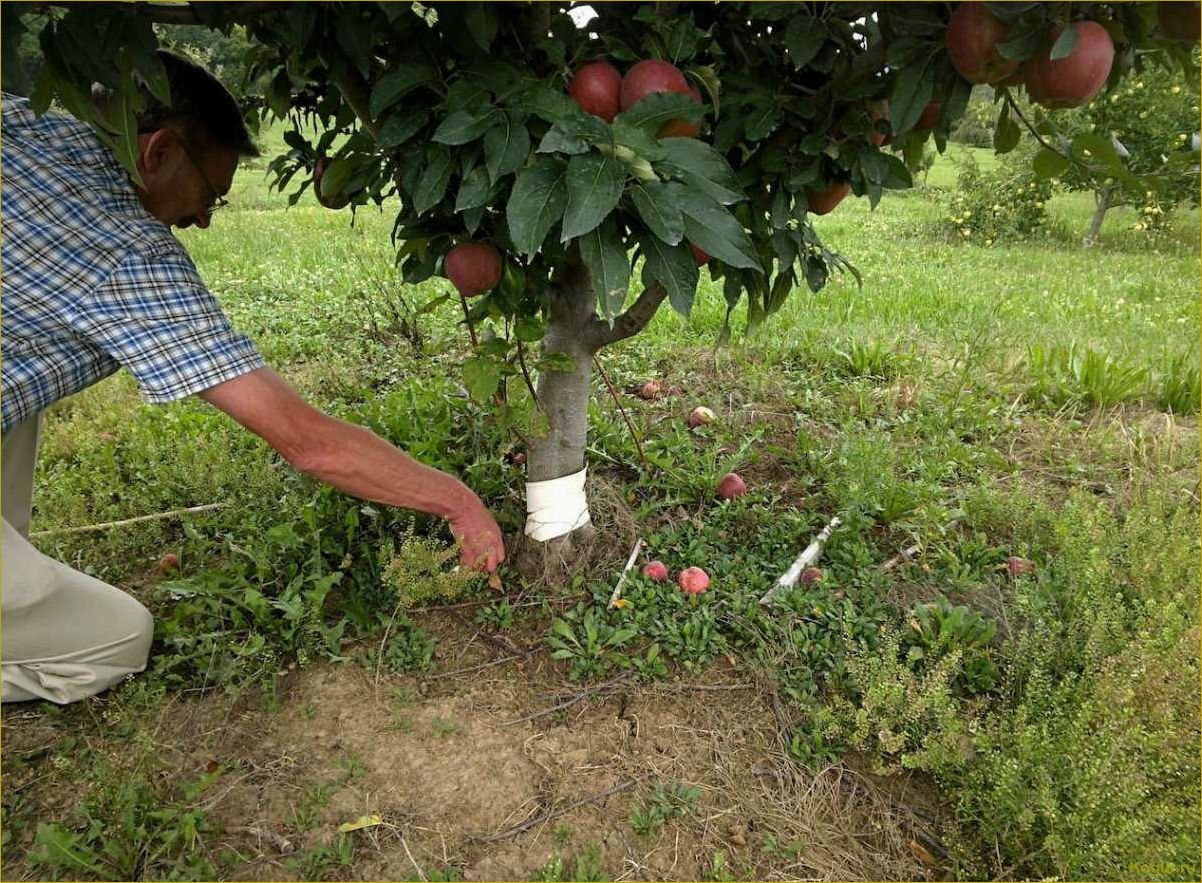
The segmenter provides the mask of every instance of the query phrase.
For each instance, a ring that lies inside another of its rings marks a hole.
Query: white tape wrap
[[[590,523],[590,518],[585,490],[587,467],[576,473],[547,481],[527,482],[526,487],[527,518],[525,528],[526,535],[539,542],[545,542],[568,533]]]

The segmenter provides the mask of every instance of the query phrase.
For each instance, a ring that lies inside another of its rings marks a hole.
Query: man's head
[[[138,169],[144,185],[138,194],[149,213],[168,225],[207,227],[213,211],[219,206],[230,187],[240,156],[258,156],[233,95],[211,74],[198,64],[161,49],[158,53],[166,71],[172,102],[170,107],[159,102],[144,85],[142,89],[144,108],[138,119],[139,142]]]

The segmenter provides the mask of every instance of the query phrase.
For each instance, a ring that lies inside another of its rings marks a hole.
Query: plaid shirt
[[[266,364],[251,340],[233,330],[217,301],[204,286],[190,257],[168,227],[145,211],[124,168],[84,123],[53,112],[37,119],[26,99],[4,93],[2,98],[0,226],[0,404],[4,432],[60,399],[84,389],[125,366],[133,373],[147,402],[158,403],[179,399],[242,375]]]

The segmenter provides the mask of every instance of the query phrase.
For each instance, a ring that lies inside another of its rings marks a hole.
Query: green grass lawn
[[[941,873],[966,878],[1198,879],[1198,479],[1199,265],[1197,213],[1182,213],[1167,236],[1146,240],[1117,211],[1093,250],[1077,245],[1092,208],[1087,195],[1057,195],[1049,239],[987,248],[950,242],[939,227],[956,173],[955,146],[916,191],[885,200],[873,213],[858,199],[817,221],[822,236],[863,271],[863,284],[839,276],[819,295],[801,290],[753,336],[736,310],[732,346],[713,349],[726,311],[719,286],[705,278],[689,319],[663,309],[645,333],[601,355],[619,390],[656,376],[682,393],[653,403],[622,397],[652,465],[647,469],[615,403],[598,380],[589,420],[595,518],[613,553],[560,595],[507,581],[523,606],[483,602],[479,629],[563,650],[539,671],[591,684],[631,668],[645,686],[727,669],[768,689],[783,716],[778,749],[803,771],[853,762],[894,782],[916,775],[935,797]],[[41,549],[139,594],[157,614],[158,638],[150,671],[109,698],[65,709],[5,710],[4,866],[8,877],[236,877],[249,859],[217,836],[237,827],[210,796],[256,776],[253,752],[204,765],[212,736],[196,733],[178,757],[155,737],[162,720],[221,686],[236,708],[287,714],[318,700],[286,695],[290,668],[360,667],[417,690],[429,673],[455,669],[457,640],[434,614],[394,614],[398,597],[442,591],[448,581],[431,576],[447,537],[441,526],[347,500],[291,472],[260,442],[197,401],[147,407],[124,373],[51,409],[39,464],[34,530],[58,529],[213,502],[229,505],[191,518],[36,539]],[[458,370],[470,352],[457,301],[418,311],[450,289],[442,279],[405,287],[395,274],[387,211],[327,212],[308,193],[292,208],[265,186],[261,161],[240,171],[229,207],[208,230],[181,234],[206,281],[272,364],[324,409],[367,425],[424,461],[461,475],[514,531],[524,519],[521,472],[503,456],[517,441],[466,395]],[[888,873],[885,865],[830,864],[777,838],[739,844],[688,822],[709,805],[664,816],[686,834],[695,873],[719,879],[715,852],[737,878]],[[400,848],[358,831],[309,844],[301,859],[272,871],[307,879],[383,872],[369,863]],[[694,602],[636,575],[626,586],[627,607],[607,613],[604,605],[636,533],[671,570],[702,563],[715,587]],[[821,582],[792,591],[771,615],[755,601],[834,513],[845,520],[825,551]],[[325,810],[346,776],[273,822],[291,832],[377,810],[377,805]],[[750,481],[748,497],[718,505],[711,488],[735,467]],[[465,871],[485,853],[467,837],[451,846],[450,871]],[[718,412],[714,426],[691,434],[681,420],[698,403]],[[623,851],[610,844],[594,856],[602,873],[621,874]],[[180,579],[163,581],[156,562],[169,549],[183,561]],[[920,550],[898,567],[881,565],[912,545]],[[1012,557],[1033,562],[1033,572],[1010,575]],[[453,746],[455,726],[441,722],[437,736]],[[20,739],[21,728],[41,733],[41,747]],[[488,598],[472,585],[460,597]]]

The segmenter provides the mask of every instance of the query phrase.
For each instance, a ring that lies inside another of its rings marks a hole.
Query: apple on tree
[[[502,269],[500,256],[497,251],[491,244],[484,242],[465,242],[456,245],[448,252],[444,260],[444,268],[447,277],[461,294],[466,297],[475,297],[495,288],[500,281]]]

